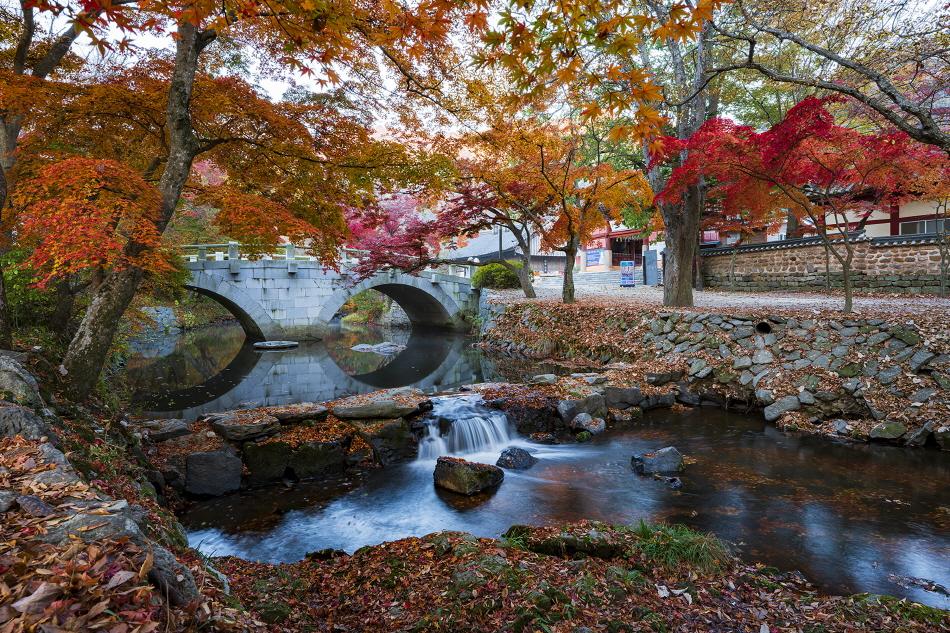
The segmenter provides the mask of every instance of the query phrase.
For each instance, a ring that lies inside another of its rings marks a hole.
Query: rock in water
[[[526,450],[517,447],[509,447],[504,450],[495,464],[502,468],[517,470],[522,470],[527,469],[534,465],[538,460]]]
[[[601,433],[606,429],[606,424],[603,418],[597,417],[593,417],[588,413],[580,413],[571,421],[570,428],[576,431],[586,431],[593,435]]]
[[[462,494],[473,495],[481,491],[498,486],[504,480],[504,473],[499,467],[490,465],[471,462],[462,459],[449,457],[439,457],[434,472],[434,481],[436,486]]]
[[[674,447],[666,447],[659,450],[634,456],[631,461],[634,469],[638,474],[667,473],[679,472],[683,470],[683,455]]]
[[[902,423],[894,421],[886,421],[873,426],[869,435],[871,439],[886,439],[884,440],[896,439],[904,435],[908,431]]]
[[[235,491],[240,488],[242,469],[242,461],[231,450],[224,449],[215,451],[192,453],[186,457],[186,490],[189,494],[216,496]]]

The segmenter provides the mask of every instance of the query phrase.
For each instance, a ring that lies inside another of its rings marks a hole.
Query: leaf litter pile
[[[801,576],[738,562],[716,538],[679,527],[650,526],[624,527],[586,522],[561,527],[537,528],[514,526],[500,539],[478,539],[465,533],[447,532],[364,547],[351,555],[321,551],[296,564],[271,565],[230,558],[215,559],[215,565],[232,579],[232,588],[242,603],[275,631],[506,631],[519,632],[632,631],[813,632],[890,631],[923,632],[950,631],[950,614],[903,600],[875,596],[827,597],[818,595]]]

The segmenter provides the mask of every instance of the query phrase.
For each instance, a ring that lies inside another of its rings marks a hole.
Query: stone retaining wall
[[[507,354],[531,359],[556,358],[621,369],[621,380],[629,385],[649,384],[652,375],[669,374],[681,392],[697,394],[708,401],[739,402],[763,409],[766,419],[786,428],[864,440],[890,441],[915,446],[939,444],[950,450],[950,358],[941,334],[919,328],[914,323],[880,318],[843,318],[839,315],[804,315],[675,312],[634,305],[609,306],[518,303],[507,305],[484,336],[484,345]]]
[[[741,247],[734,255],[731,249],[715,249],[703,255],[703,278],[707,287],[753,291],[788,289],[803,290],[826,288],[825,248],[813,240],[792,240]],[[854,243],[855,257],[851,268],[853,288],[915,294],[937,292],[940,284],[940,258],[938,246],[933,240],[903,241],[865,239]],[[832,254],[830,261],[831,286],[837,288],[843,287],[841,267]],[[839,252],[844,253],[844,246],[838,246]]]

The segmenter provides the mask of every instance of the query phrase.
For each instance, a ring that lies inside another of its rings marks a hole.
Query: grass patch
[[[632,531],[639,538],[635,548],[650,562],[665,569],[674,569],[685,566],[700,572],[709,573],[720,571],[731,558],[728,548],[724,543],[713,535],[700,533],[682,525],[652,525],[641,521]]]

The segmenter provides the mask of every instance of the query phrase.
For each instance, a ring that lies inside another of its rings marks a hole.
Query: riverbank
[[[766,419],[783,429],[857,441],[887,441],[911,447],[936,446],[950,450],[950,329],[950,308],[903,311],[865,310],[859,315],[823,310],[800,310],[777,307],[705,311],[701,308],[671,310],[650,302],[605,302],[588,299],[569,306],[553,301],[520,301],[509,296],[491,303],[482,345],[493,352],[536,361],[557,361],[595,367],[607,372],[609,381],[627,388],[667,387],[668,396],[683,404],[750,408],[761,410]]]
[[[365,547],[351,555],[323,551],[291,565],[258,564],[232,558],[207,560],[183,542],[183,530],[168,509],[176,493],[160,469],[162,446],[178,436],[195,443],[164,457],[184,456],[186,485],[192,464],[213,473],[205,482],[254,480],[256,471],[235,455],[277,445],[290,446],[292,456],[303,447],[334,445],[340,468],[385,468],[414,454],[417,421],[428,407],[414,390],[388,391],[333,402],[219,415],[183,429],[177,423],[161,429],[56,403],[18,362],[3,356],[2,388],[14,401],[2,404],[3,435],[19,435],[0,439],[0,510],[3,514],[0,554],[0,625],[23,631],[44,623],[65,630],[189,630],[193,629],[298,631],[381,630],[614,630],[739,630],[914,631],[950,630],[947,613],[892,598],[821,597],[802,578],[739,562],[717,540],[683,528],[613,526],[583,523],[557,527],[514,529],[504,539],[480,539],[460,533],[436,534]],[[488,385],[478,388],[484,398],[513,415],[518,426],[537,425],[550,403],[591,402],[610,393],[599,376],[584,374],[526,386]],[[559,441],[581,440],[559,414],[548,431]],[[271,471],[278,480],[288,475],[282,447]],[[216,452],[229,463],[226,471],[205,457]],[[393,445],[407,452],[389,453]]]

